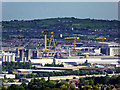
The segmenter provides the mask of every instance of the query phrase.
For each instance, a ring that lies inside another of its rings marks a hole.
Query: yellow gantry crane
[[[45,48],[43,49],[42,50],[46,52],[46,51],[50,51],[50,49],[47,49],[47,34],[49,33],[49,29],[45,29],[41,32],[44,33],[45,44]]]
[[[56,52],[56,48],[55,41],[53,35],[53,31],[50,31],[49,29],[45,29],[41,32],[44,33],[45,44],[45,48],[43,49],[42,50],[46,52],[48,51],[48,52],[52,49],[51,45],[52,39],[54,44],[55,50]],[[52,33],[51,34],[49,45],[49,49],[47,49],[47,35],[48,33]]]
[[[74,39],[74,50],[76,51],[75,47],[76,45],[76,39],[79,39],[79,37],[67,37],[63,39]]]
[[[54,44],[55,50],[56,52],[56,48],[55,41],[53,36],[53,32],[51,32],[51,35],[49,45],[49,49],[51,50],[52,49],[51,44],[52,39]]]
[[[103,41],[107,38],[103,37],[99,37],[95,39],[101,39],[102,41],[102,48],[103,46]]]

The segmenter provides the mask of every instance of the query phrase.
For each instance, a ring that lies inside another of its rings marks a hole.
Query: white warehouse
[[[15,62],[15,54],[14,53],[10,53],[2,52],[0,55],[2,59],[2,62],[11,62],[11,61]]]
[[[36,63],[45,64],[50,63],[48,64],[54,63],[58,64],[65,63],[75,62],[79,64],[80,63],[85,63],[85,62],[87,59],[88,63],[92,63],[105,64],[118,64],[119,60],[119,58],[109,57],[105,57],[105,59],[103,55],[102,57],[90,57],[86,59],[86,58],[78,59],[54,59],[56,60],[52,59],[31,59],[30,62],[35,64]]]

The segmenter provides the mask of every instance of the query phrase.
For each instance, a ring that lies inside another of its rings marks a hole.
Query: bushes
[[[28,84],[28,85],[24,82],[23,81],[21,85],[20,86],[20,87],[16,85],[12,85],[7,89],[12,90],[12,89],[16,90],[16,88],[20,90],[25,90],[23,89],[29,90],[27,89],[34,90],[66,90],[70,89],[71,90],[75,90],[75,86],[72,85],[76,84],[74,85],[78,86],[79,89],[84,89],[89,90],[87,89],[99,90],[99,87],[103,89],[110,90],[115,87],[116,89],[120,87],[119,82],[120,84],[120,78],[119,78],[120,76],[117,76],[113,78],[114,77],[105,76],[107,77],[87,77],[81,78],[75,82],[73,80],[72,82],[67,79],[66,80],[66,81],[57,82],[53,80],[44,81],[46,80],[44,78],[38,79],[34,79],[36,78],[31,79],[31,80]],[[113,83],[110,81],[111,77],[114,82],[115,81],[117,80],[116,84],[113,82]],[[92,83],[96,80],[98,80],[98,82],[96,83]],[[102,79],[104,80],[101,80],[99,83],[99,79]],[[4,88],[3,86],[2,88]],[[69,84],[70,83],[72,84]]]
[[[7,71],[11,73],[13,73],[11,72],[15,69],[29,69],[33,68],[31,63],[29,62],[2,62],[2,71]]]
[[[52,80],[47,81],[46,82],[44,78],[40,79],[33,79],[29,82],[28,87],[30,89],[34,90],[39,88],[39,89],[43,90],[46,89],[44,90],[50,89],[48,90],[54,89],[52,90],[57,89],[68,90],[69,87],[71,90],[74,90],[75,87],[69,84],[65,81],[59,82],[61,83],[56,83],[56,82]]]
[[[62,64],[45,64],[45,66],[54,67],[64,67],[64,65]]]
[[[94,90],[98,90],[100,89],[96,86],[93,86],[93,88]]]
[[[23,78],[24,77],[28,78],[41,77],[45,77],[56,76],[60,76],[73,75],[85,75],[90,73],[91,72],[93,71],[87,71],[87,72],[83,70],[77,70],[75,71],[70,71],[56,72],[52,72],[44,73],[30,74],[25,75],[27,76],[16,74],[16,79]],[[96,70],[96,72],[94,74],[98,72]],[[75,78],[74,77],[74,79],[75,79]]]
[[[23,86],[19,86],[19,85],[12,84],[9,88],[8,86],[8,90],[25,90]]]

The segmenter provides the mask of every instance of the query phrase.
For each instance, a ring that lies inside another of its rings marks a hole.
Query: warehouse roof
[[[36,72],[54,72],[52,71],[57,72],[61,72],[61,70],[39,70],[27,69],[17,69],[17,71],[26,72],[31,72],[29,71]]]

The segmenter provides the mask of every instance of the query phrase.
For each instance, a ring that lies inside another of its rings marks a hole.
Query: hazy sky
[[[2,20],[16,20],[14,19],[21,20],[25,20],[40,19],[49,18],[66,17],[74,17],[84,19],[84,18],[99,19],[117,20],[118,18],[118,3],[116,2],[3,2],[2,5]]]

